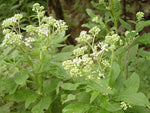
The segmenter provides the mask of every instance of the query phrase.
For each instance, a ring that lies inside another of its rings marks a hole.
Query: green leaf
[[[131,113],[150,113],[150,109],[143,107],[138,106],[134,106],[132,110],[131,108],[129,111]]]
[[[131,43],[130,47],[132,47],[137,44],[144,44],[145,45],[150,44],[150,33],[144,33],[143,35],[138,37]]]
[[[141,32],[139,31],[143,30],[143,28],[150,25],[150,20],[146,20],[148,21],[141,21],[136,24],[136,32]]]
[[[1,81],[0,86],[0,88],[1,86],[0,91],[6,91],[4,90],[9,91],[9,94],[13,94],[16,90],[18,86],[15,82],[13,78],[8,79],[3,81]]]
[[[78,83],[74,84],[70,83],[64,83],[60,86],[65,90],[76,90],[77,88],[80,84]]]
[[[76,47],[72,45],[69,45],[67,46],[63,48],[62,48],[61,52],[72,52]]]
[[[65,36],[65,31],[61,32],[53,38],[51,42],[49,43],[52,44],[58,44],[64,42],[67,38],[69,36]]]
[[[10,113],[10,108],[13,104],[13,102],[9,102],[4,105],[0,106],[0,113]]]
[[[67,96],[67,99],[61,103],[63,104],[72,100],[75,100],[76,99],[76,95],[70,94]]]
[[[126,22],[123,20],[119,18],[119,20],[124,27],[125,28],[129,31],[131,31],[131,25]]]
[[[54,56],[52,60],[53,61],[64,61],[68,59],[69,59],[69,58],[72,54],[72,52],[63,52],[59,53],[55,55]]]
[[[15,72],[14,78],[14,82],[15,80],[16,84],[21,85],[26,83],[26,81],[28,78],[29,77],[28,74],[27,70],[22,70],[20,71],[16,73]]]
[[[107,81],[103,79],[104,80],[93,80],[95,81],[90,80],[88,86],[89,87],[93,89],[102,93],[114,94],[113,93],[109,88],[108,90],[108,85]]]
[[[135,60],[137,53],[138,49],[138,45],[135,45],[130,48],[129,49],[129,53],[128,62],[130,62],[134,60]],[[126,66],[127,56],[127,51],[121,54],[123,55],[122,59],[122,66]]]
[[[54,79],[50,78],[52,79],[46,80],[43,82],[43,92],[48,95],[49,94],[54,91],[56,91],[57,88],[60,82],[60,80],[58,79]]]
[[[93,91],[90,99],[90,103],[91,103],[96,99],[99,94],[99,92],[97,91]]]
[[[138,91],[140,82],[139,76],[135,73],[134,73],[127,79],[129,80],[126,80],[124,84],[126,88],[129,88],[127,89],[131,88],[131,91],[135,93]]]
[[[47,97],[42,97],[40,101],[32,108],[32,112],[35,113],[44,113],[44,110],[47,110],[52,102],[52,98],[49,96],[45,96]]]
[[[112,67],[112,72],[110,77],[110,81],[108,82],[110,82],[110,86],[114,85],[115,82],[120,73],[120,68],[119,64],[118,64],[115,62],[113,62]]]
[[[28,107],[30,103],[34,102],[38,96],[35,92],[28,89],[19,89],[21,90],[17,90],[14,94],[8,95],[4,97],[4,100],[9,100],[19,102],[25,101],[25,107],[27,108]]]
[[[63,110],[63,113],[83,113],[90,108],[89,107],[89,106],[85,104],[79,103],[75,103],[77,104],[70,104],[66,106]]]
[[[142,93],[131,93],[133,94],[129,93],[125,93],[127,94],[122,94],[118,95],[117,99],[115,100],[122,101],[123,101],[130,104],[139,106],[148,107],[150,108],[150,104],[148,100],[144,94]]]
[[[123,108],[121,108],[119,103],[112,103],[107,100],[109,100],[108,97],[104,96],[102,96],[100,100],[101,102],[101,104],[100,104],[102,107],[103,108],[110,112],[115,112],[121,110]]]
[[[93,18],[95,15],[91,9],[86,9],[87,14],[91,17]]]
[[[91,3],[96,9],[106,11],[107,10],[105,6],[103,4],[99,4],[92,1]]]

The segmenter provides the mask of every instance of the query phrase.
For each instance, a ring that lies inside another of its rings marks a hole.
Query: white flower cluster
[[[90,29],[89,33],[90,33],[95,37],[101,30],[96,26],[94,27],[91,29]]]
[[[78,56],[83,55],[84,55],[84,53],[87,49],[87,47],[85,46],[83,47],[80,48],[80,47],[74,50],[73,53],[74,55],[78,57]]]
[[[49,17],[43,17],[42,21],[44,24],[44,22],[50,25],[50,26],[54,26],[54,23],[56,23],[56,19],[51,16]]]
[[[94,75],[97,75],[96,78],[97,76],[97,79],[105,78],[104,73],[103,74],[100,70],[96,69],[98,70],[92,72],[93,75],[89,75],[89,78],[94,78]]]
[[[92,18],[92,22],[99,23],[99,19],[98,16],[96,16]]]
[[[63,64],[62,64],[65,70],[67,70],[72,77],[83,76],[82,73],[88,73],[92,70],[92,66],[93,62],[92,58],[88,57],[88,55],[86,54],[80,57],[77,57],[72,60],[68,60],[63,62]]]
[[[117,34],[113,34],[111,35],[107,35],[105,38],[105,42],[109,44],[110,45],[109,49],[112,50],[116,49],[116,42],[117,44],[120,40],[120,36]]]
[[[38,35],[41,37],[48,37],[49,33],[49,31],[50,31],[48,27],[50,26],[47,24],[43,24],[41,25],[38,27],[37,26],[38,30]]]
[[[87,34],[87,31],[81,31],[81,32],[78,38],[76,38],[77,42],[79,43],[83,43],[91,41],[91,40],[93,37],[91,35]]]
[[[99,42],[99,44],[95,45],[93,49],[93,53],[90,54],[90,56],[91,56],[95,59],[102,53],[105,51],[108,51],[107,46],[108,48],[108,44],[103,42]],[[99,52],[98,49],[98,48],[100,48]]]
[[[106,67],[111,67],[110,62],[109,64],[108,60],[102,60],[102,64]]]
[[[29,25],[27,26],[26,27],[26,32],[29,33],[31,34],[29,35],[34,35],[38,33],[38,28],[33,26],[34,25]]]
[[[24,44],[28,47],[32,48],[31,43],[36,41],[35,40],[35,39],[31,37],[27,37],[29,38],[25,38]]]
[[[131,108],[133,107],[129,104],[127,104],[124,102],[119,103],[121,104],[121,108],[124,110],[127,110],[128,107]]]
[[[137,12],[136,17],[137,17],[137,21],[141,21],[144,17],[144,13],[142,12]]]
[[[4,28],[3,33],[5,36],[6,34],[11,32],[11,30],[9,29],[5,29]]]
[[[105,42],[109,44],[113,44],[119,41],[120,37],[118,34],[114,34],[112,35],[107,35],[105,38]]]
[[[9,32],[11,33],[7,33],[5,36],[3,41],[2,42],[2,46],[13,45],[18,45],[19,43],[19,45],[23,43],[22,40],[23,36],[21,34],[17,34],[14,32]]]
[[[54,22],[54,27],[55,27],[57,32],[65,31],[69,28],[68,27],[64,21],[62,20],[56,20],[55,24]]]
[[[2,27],[5,28],[12,26],[14,26],[19,20],[20,22],[20,18],[21,20],[23,16],[21,15],[23,14],[16,14],[12,17],[4,20],[2,24]]]
[[[37,12],[37,16],[41,18],[42,17],[44,16],[45,12],[44,10],[43,12],[44,8],[42,5],[41,7],[39,3],[35,3],[33,6],[32,10],[36,12]]]

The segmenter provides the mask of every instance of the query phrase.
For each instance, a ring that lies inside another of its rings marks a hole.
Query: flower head
[[[92,36],[88,34],[87,35],[87,31],[81,31],[80,36],[77,38],[76,39],[78,43],[82,43],[90,41],[92,38]]]
[[[136,15],[138,21],[141,21],[144,17],[144,13],[142,12],[138,12]]]
[[[94,27],[91,29],[90,29],[89,33],[90,33],[94,36],[96,36],[100,31],[100,29],[96,26]]]

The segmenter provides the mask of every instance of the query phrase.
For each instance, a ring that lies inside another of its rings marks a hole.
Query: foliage
[[[37,21],[34,24],[25,26],[21,24],[23,18],[23,14],[16,14],[12,17],[4,20],[2,24],[4,37],[0,49],[0,69],[1,67],[0,76],[0,113],[3,112],[10,113],[8,112],[43,113],[111,113],[128,113],[132,112],[139,113],[146,113],[150,112],[149,94],[142,89],[148,87],[149,79],[148,75],[149,75],[148,69],[150,60],[149,57],[150,53],[138,47],[141,44],[148,45],[150,42],[150,32],[139,36],[139,32],[146,26],[150,25],[150,21],[143,21],[144,16],[143,13],[137,13],[137,21],[129,21],[135,24],[135,31],[131,30],[131,25],[120,18],[120,8],[118,8],[120,1],[118,0],[110,0],[106,2],[103,0],[99,0],[99,3],[92,2],[93,6],[102,12],[103,16],[96,15],[91,9],[87,9],[90,19],[89,23],[83,26],[90,27],[90,31],[81,31],[80,35],[75,40],[79,43],[75,47],[71,45],[67,45],[63,43],[67,38],[65,31],[69,28],[63,20],[57,20],[52,17],[45,17],[44,7],[37,3],[34,4],[32,9],[34,12],[32,18]],[[127,31],[122,37],[118,33],[118,22],[120,22]],[[143,85],[143,83],[146,78],[146,85]],[[109,25],[113,22],[112,26]]]

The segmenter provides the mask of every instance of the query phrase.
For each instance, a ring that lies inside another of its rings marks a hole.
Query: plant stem
[[[127,70],[126,77],[126,81],[128,78],[128,64],[129,66],[128,61],[129,56],[130,48],[129,50],[130,42],[130,38],[129,36],[128,48],[128,50],[126,58],[126,66]]]

